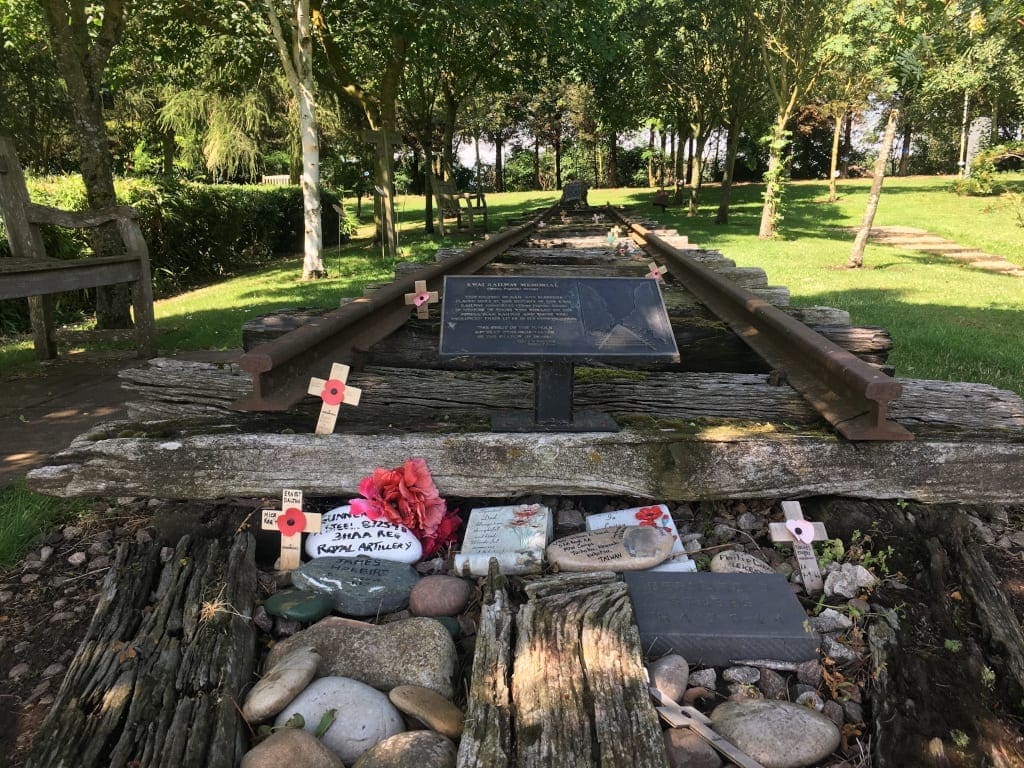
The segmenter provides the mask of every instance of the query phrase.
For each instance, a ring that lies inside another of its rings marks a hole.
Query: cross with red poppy
[[[302,511],[303,495],[301,490],[285,489],[282,493],[282,510],[263,510],[261,525],[262,530],[279,530],[281,534],[281,551],[279,565],[280,570],[289,571],[297,569],[301,561],[301,534],[304,532],[319,533],[321,528],[321,515],[316,513],[306,513]]]
[[[668,270],[666,266],[660,266],[653,262],[649,262],[649,270],[648,276],[658,281],[661,281]]]
[[[341,403],[357,407],[361,396],[361,390],[346,383],[350,368],[345,364],[333,363],[331,368],[330,377],[327,381],[316,377],[311,378],[307,393],[321,397],[323,402],[314,434],[329,434],[333,433]]]
[[[771,540],[776,543],[788,543],[793,546],[803,578],[805,591],[809,594],[820,593],[823,589],[823,581],[813,548],[813,541],[827,540],[828,536],[824,524],[819,522],[811,522],[804,519],[800,503],[796,501],[785,501],[781,503],[785,519],[785,523],[769,523]]]
[[[416,314],[418,319],[429,319],[429,305],[439,302],[439,295],[437,291],[428,291],[426,282],[422,280],[417,280],[414,284],[414,292],[405,294],[404,297],[406,305],[411,305],[416,307]]]

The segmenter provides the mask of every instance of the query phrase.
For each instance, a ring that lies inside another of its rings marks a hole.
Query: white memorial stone
[[[323,513],[320,532],[308,536],[305,545],[307,554],[311,557],[358,557],[363,556],[405,563],[415,563],[422,557],[422,545],[413,533],[404,526],[381,520],[372,520],[365,516],[352,514],[349,506],[345,505]]]
[[[690,559],[686,552],[673,519],[665,505],[661,504],[647,507],[640,507],[590,515],[586,519],[586,527],[588,531],[599,530],[607,527],[653,525],[668,529],[674,541],[669,560],[649,570],[656,572],[697,572],[696,563]]]
[[[478,508],[471,511],[461,550],[455,557],[454,566],[457,573],[463,575],[485,576],[488,572],[489,562],[492,557],[497,558],[502,574],[527,574],[540,572],[543,563],[545,550],[552,533],[552,515],[547,507],[537,504],[523,505]]]

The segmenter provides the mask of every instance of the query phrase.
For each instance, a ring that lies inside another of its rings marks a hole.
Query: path
[[[1014,264],[1002,257],[964,246],[930,233],[926,230],[902,226],[872,227],[870,241],[875,244],[890,245],[903,249],[916,251],[940,256],[964,263],[972,268],[1020,277],[1024,277],[1024,268]]]

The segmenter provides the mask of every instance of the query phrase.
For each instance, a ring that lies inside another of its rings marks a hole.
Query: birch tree
[[[316,117],[313,74],[312,30],[309,0],[289,0],[288,27],[284,26],[275,6],[275,0],[265,0],[265,8],[285,74],[298,107],[300,140],[302,155],[302,170],[300,181],[303,196],[304,254],[302,275],[304,279],[322,277],[325,273],[322,257],[322,211],[320,195],[320,168],[319,135]]]

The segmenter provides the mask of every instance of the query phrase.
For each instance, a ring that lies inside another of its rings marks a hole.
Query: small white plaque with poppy
[[[478,508],[471,511],[461,549],[454,559],[455,572],[464,575],[487,576],[490,558],[497,558],[502,574],[521,574],[536,573],[540,571],[544,560],[544,553],[552,534],[552,515],[547,507],[538,504]]]
[[[589,515],[586,519],[586,530],[591,531],[618,526],[656,526],[668,529],[673,536],[674,541],[669,560],[648,570],[654,572],[696,572],[696,565],[686,553],[681,541],[675,524],[666,505],[661,504]]]

